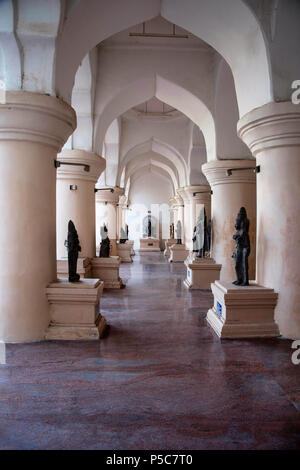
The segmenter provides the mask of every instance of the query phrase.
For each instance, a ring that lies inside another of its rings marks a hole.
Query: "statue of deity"
[[[108,236],[108,230],[105,224],[101,228],[101,236],[102,240],[100,246],[99,257],[108,258],[110,254],[110,240]]]
[[[128,233],[127,229],[126,232],[121,226],[120,233],[120,243],[122,244],[126,243],[126,242],[128,238]]]
[[[193,252],[197,252],[198,250],[198,245],[196,233],[197,233],[197,226],[194,226],[193,232],[193,236],[192,240],[193,242]]]
[[[181,222],[179,219],[177,222],[176,228],[176,232],[177,244],[182,244],[182,231]]]
[[[170,228],[170,239],[174,239],[174,223],[171,223]]]
[[[246,209],[242,207],[237,215],[235,224],[236,232],[233,236],[234,241],[235,239],[236,245],[232,256],[235,261],[236,280],[232,284],[238,285],[245,286],[249,285],[248,270],[248,258],[250,253],[250,249],[249,226],[250,222],[247,216]]]
[[[80,279],[80,275],[76,273],[77,269],[78,254],[81,250],[81,248],[78,237],[77,231],[73,222],[70,220],[68,224],[68,235],[67,239],[64,244],[67,248],[68,252],[68,264],[69,278],[69,282],[78,282]]]
[[[152,229],[151,224],[152,226],[151,221],[151,216],[149,213],[148,217],[147,228],[147,235],[149,239],[151,236],[151,227]]]

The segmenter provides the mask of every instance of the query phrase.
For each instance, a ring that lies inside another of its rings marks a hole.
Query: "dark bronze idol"
[[[102,229],[101,227],[101,234],[102,240],[100,246],[99,257],[108,258],[109,258],[110,252],[110,240],[108,236],[108,230],[105,224]]]
[[[233,282],[233,284],[238,285],[245,286],[249,285],[248,270],[248,259],[250,252],[249,225],[250,223],[247,217],[246,209],[242,206],[237,216],[235,224],[236,232],[233,236],[234,241],[235,239],[236,245],[232,256],[235,261],[236,281]]]
[[[81,250],[81,247],[79,241],[77,232],[73,222],[70,220],[68,224],[68,236],[65,242],[65,246],[67,247],[68,251],[68,262],[69,278],[69,282],[78,282],[80,279],[80,275],[76,273],[77,269],[78,254]]]

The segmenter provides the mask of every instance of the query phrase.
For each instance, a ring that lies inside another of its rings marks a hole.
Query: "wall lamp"
[[[194,191],[193,196],[194,198],[197,194],[201,194],[205,193],[209,194],[213,194],[213,191],[211,190],[207,190],[209,191],[201,191],[195,192]]]
[[[94,192],[97,193],[99,191],[106,191],[108,190],[112,193],[114,193],[114,189],[112,188],[94,188]]]
[[[226,174],[227,176],[231,176],[233,171],[238,171],[251,170],[255,173],[260,173],[260,165],[259,165],[254,168],[253,167],[245,168],[235,168],[226,170]]]
[[[90,165],[89,165],[82,163],[65,162],[57,160],[54,160],[54,166],[55,168],[59,168],[61,165],[65,165],[80,166],[84,167],[84,171],[89,172],[90,170]]]

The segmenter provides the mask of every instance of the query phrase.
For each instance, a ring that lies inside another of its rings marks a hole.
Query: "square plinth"
[[[237,338],[260,337],[275,337],[279,335],[279,331],[278,326],[274,319],[274,310],[277,302],[278,294],[272,289],[266,288],[250,281],[250,286],[236,286],[229,282],[215,281],[211,286],[214,297],[214,306],[208,311],[206,319],[211,326],[220,338]]]
[[[131,250],[131,246],[126,243],[117,243],[116,247],[117,249],[117,254],[120,258],[122,263],[127,262],[125,263],[130,263],[134,260],[132,260]]]
[[[110,257],[106,258],[100,257],[91,259],[92,273],[92,277],[104,281],[104,288],[112,288],[119,289],[124,286],[122,280],[119,276],[119,271],[121,260],[119,256],[112,256]]]
[[[189,250],[186,249],[185,245],[181,244],[175,244],[170,247],[170,256],[168,261],[176,263],[177,262],[184,262],[189,254]]]
[[[134,241],[132,240],[127,240],[125,243],[131,247],[131,256],[135,256],[135,252],[133,247],[134,245]]]
[[[220,273],[222,266],[221,264],[217,264],[213,258],[198,258],[192,254],[192,255],[185,260],[185,264],[187,268],[187,276],[184,281],[184,285],[190,289],[196,289],[209,290],[211,287],[211,283],[213,283],[220,278]]]
[[[169,239],[165,241],[165,244],[164,257],[165,255],[168,259],[170,256],[170,247],[175,244],[176,244],[177,240],[175,239]]]
[[[139,251],[144,252],[155,252],[160,251],[160,240],[156,238],[143,238],[141,239],[140,240],[140,247]]]
[[[106,326],[105,318],[99,313],[100,305],[100,299],[103,289],[104,282],[97,279],[83,279],[75,283],[71,283],[66,279],[61,279],[56,282],[50,284],[46,289],[46,293],[50,307],[50,311],[51,321],[45,335],[45,339],[52,340],[93,340],[98,339],[102,336]]]
[[[78,258],[77,265],[77,272],[80,276],[81,279],[85,278],[89,278],[92,277],[91,274],[91,269],[90,258]],[[68,278],[68,260],[69,259],[66,258],[57,260],[57,277],[60,279]]]

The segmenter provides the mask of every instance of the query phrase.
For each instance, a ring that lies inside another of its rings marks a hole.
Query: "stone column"
[[[241,138],[248,146],[256,158],[256,164],[260,166],[260,171],[257,175],[257,265],[256,276],[257,282],[261,285],[275,289],[279,294],[277,306],[275,312],[275,318],[279,325],[281,334],[290,338],[300,338],[300,317],[299,313],[300,295],[299,244],[300,223],[299,216],[300,190],[300,107],[289,102],[269,103],[248,113],[238,122],[238,133]]]
[[[184,210],[185,218],[184,217],[185,225],[185,244],[189,250],[193,250],[193,242],[192,242],[194,226],[196,225],[199,212],[199,207],[197,211],[197,206],[204,205],[207,217],[207,220],[209,220],[211,215],[211,196],[210,192],[211,190],[209,185],[193,185],[184,187],[181,195],[184,201],[185,211]]]
[[[226,281],[233,281],[236,277],[232,255],[235,244],[232,236],[235,231],[235,221],[237,213],[242,206],[246,208],[248,217],[250,221],[250,227],[249,231],[251,247],[251,252],[249,258],[249,279],[255,279],[256,225],[256,176],[254,171],[256,164],[255,160],[245,159],[243,160],[220,160],[212,161],[202,165],[202,170],[206,177],[210,185],[213,192],[211,197],[212,213],[212,256],[218,264],[222,264],[220,279]],[[231,175],[227,175],[227,170],[233,170]]]
[[[0,277],[0,339],[9,342],[22,342],[37,341],[43,339],[50,318],[48,301],[46,295],[46,286],[56,280],[56,172],[54,161],[69,135],[74,131],[76,124],[76,116],[74,110],[67,104],[56,98],[36,93],[17,91],[6,92],[6,102],[0,105],[0,172],[1,176],[0,195],[1,218],[0,243],[1,262]]]
[[[119,197],[124,194],[124,189],[117,187],[99,189],[96,194],[96,203],[97,225],[96,230],[99,231],[101,226],[104,222],[107,224],[108,231],[108,235],[110,239],[111,243],[111,256],[117,256],[116,241],[118,237],[117,228],[118,230],[117,217],[117,205],[119,201]]]
[[[73,221],[77,230],[82,250],[79,254],[79,258],[93,258],[96,254],[95,229],[95,195],[94,188],[99,177],[105,168],[105,159],[96,154],[82,150],[76,149],[71,150],[65,149],[57,157],[59,161],[70,163],[82,163],[91,167],[87,173],[82,166],[62,165],[57,169],[57,259],[67,258],[68,254],[64,242],[67,237],[68,223],[70,219]]]

